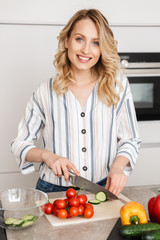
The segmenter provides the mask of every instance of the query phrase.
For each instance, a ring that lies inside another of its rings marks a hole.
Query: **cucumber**
[[[35,217],[31,220],[34,222],[38,219],[38,216],[33,216]]]
[[[124,237],[137,237],[141,236],[144,232],[148,232],[152,230],[160,230],[160,224],[154,223],[149,222],[149,223],[142,224],[132,225],[122,225],[119,229],[119,234]]]
[[[14,224],[15,221],[17,221],[17,219],[9,217],[9,219],[8,217],[5,221],[5,224],[10,225]]]
[[[14,221],[12,225],[15,226],[21,226],[24,222],[24,221],[20,219],[21,220],[16,219],[16,221]]]
[[[21,216],[21,220],[28,221],[32,221],[33,220],[35,216],[33,215],[24,215],[22,218]]]
[[[88,202],[92,204],[96,204],[94,205],[99,204],[100,204],[101,201],[96,199],[90,199]]]
[[[95,197],[97,201],[98,200],[101,202],[107,201],[107,194],[105,192],[101,191],[100,191],[98,192],[97,192]]]
[[[20,219],[21,220],[13,218],[10,218],[12,217],[8,218],[5,220],[5,224],[15,226],[21,226],[21,225],[24,221]]]
[[[160,230],[154,230],[147,232],[143,233],[141,239],[144,240],[160,240]]]
[[[27,221],[25,222],[20,226],[25,227],[26,227],[33,224],[35,222],[33,221]]]
[[[25,216],[21,217],[21,219],[12,218],[10,217],[5,220],[5,224],[15,227],[25,227],[31,225],[36,221],[38,217],[33,215],[23,215]]]

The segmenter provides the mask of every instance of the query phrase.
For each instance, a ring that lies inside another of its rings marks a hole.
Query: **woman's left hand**
[[[106,184],[105,188],[112,192],[113,193],[117,196],[118,196],[121,191],[122,191],[125,186],[128,179],[128,177],[124,174],[123,169],[119,168],[115,168],[113,167],[112,169],[112,166],[108,175]]]

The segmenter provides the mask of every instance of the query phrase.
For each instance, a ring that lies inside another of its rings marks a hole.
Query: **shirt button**
[[[87,171],[88,167],[87,169],[87,166],[83,166],[82,170],[83,169],[85,171]]]
[[[85,134],[86,132],[85,128],[84,130],[83,128],[81,131],[82,134]]]
[[[83,152],[86,152],[87,150],[84,146],[82,149]]]
[[[82,117],[86,116],[85,115],[84,111],[83,113],[82,111],[80,115],[82,116],[80,117]]]

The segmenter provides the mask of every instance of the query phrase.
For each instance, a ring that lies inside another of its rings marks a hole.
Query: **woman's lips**
[[[91,58],[90,57],[80,56],[82,55],[77,55],[78,59],[82,62],[88,62]]]

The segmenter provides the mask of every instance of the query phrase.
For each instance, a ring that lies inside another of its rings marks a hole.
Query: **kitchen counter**
[[[72,239],[81,240],[106,240],[112,229],[117,220],[117,219],[106,220],[89,223],[65,226],[61,227],[53,227],[48,221],[45,216],[42,216],[38,223],[31,227],[21,230],[7,230],[7,240],[52,240],[56,239],[63,240],[68,240]],[[131,200],[136,201],[143,205],[148,215],[147,205],[148,199],[160,193],[157,189],[160,189],[160,185],[148,185],[146,186],[133,186],[125,187],[122,194]],[[48,194],[50,198],[63,197],[65,193],[63,191],[58,193],[52,193]]]

